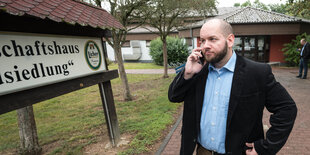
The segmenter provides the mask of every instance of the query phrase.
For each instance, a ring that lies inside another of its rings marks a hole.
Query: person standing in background
[[[299,71],[299,75],[295,77],[305,79],[307,78],[308,66],[308,61],[310,57],[310,46],[308,42],[303,38],[300,42],[302,46],[302,49],[300,51],[300,58]],[[302,77],[302,73],[304,69],[304,74]]]

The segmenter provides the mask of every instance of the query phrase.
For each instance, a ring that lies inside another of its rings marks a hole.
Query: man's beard
[[[225,42],[225,46],[223,50],[220,52],[216,54],[215,53],[215,57],[209,59],[205,59],[208,60],[206,61],[212,64],[213,65],[219,62],[227,55],[227,51],[228,47],[227,42]]]

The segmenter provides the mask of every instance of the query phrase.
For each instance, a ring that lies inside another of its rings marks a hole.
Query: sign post
[[[112,90],[110,81],[108,81],[106,82],[100,83],[98,84],[100,92],[102,102],[104,111],[105,117],[107,123],[110,139],[111,142],[113,147],[117,146],[117,144],[120,140],[120,135],[118,121],[116,113],[116,111],[113,98]]]

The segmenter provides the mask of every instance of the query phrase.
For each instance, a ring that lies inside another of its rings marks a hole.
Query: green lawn
[[[83,154],[83,148],[88,145],[98,142],[100,136],[108,134],[106,129],[104,116],[98,88],[98,85],[83,89],[42,102],[34,105],[34,111],[37,127],[40,146],[49,148],[49,154]],[[115,101],[121,134],[132,134],[133,138],[124,152],[119,152],[119,154],[140,154],[148,151],[151,146],[163,135],[162,131],[172,124],[174,119],[173,116],[178,110],[181,104],[173,104],[168,101],[167,96],[168,87],[174,76],[174,75],[167,79],[163,79],[161,75],[141,75],[127,74],[131,88],[131,92],[134,97],[134,101],[128,102],[123,102],[122,99],[120,80],[116,79],[112,80],[112,84]],[[19,138],[16,111],[0,115],[0,154],[14,153],[19,146]]]
[[[126,69],[162,69],[165,67],[157,65],[154,63],[124,63],[125,70]],[[118,64],[114,63],[112,63],[107,67],[111,70],[112,69],[118,69]]]

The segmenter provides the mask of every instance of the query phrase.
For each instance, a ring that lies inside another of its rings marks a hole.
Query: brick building
[[[284,63],[284,56],[281,50],[283,48],[283,44],[288,43],[298,35],[304,33],[310,34],[310,20],[307,20],[278,13],[250,7],[243,8],[229,7],[222,8],[218,8],[218,13],[209,17],[215,17],[223,19],[230,23],[232,25],[236,37],[235,42],[234,50],[239,54],[254,60],[262,62],[277,62]],[[153,61],[149,55],[149,42],[157,37],[156,30],[149,27],[147,28],[140,28],[136,29],[129,32],[127,38],[127,42],[122,49],[123,50],[124,60],[126,60],[126,55],[130,55],[136,53],[136,55],[140,55],[140,57],[136,56],[134,61]],[[190,48],[191,49],[200,45],[199,42],[200,41],[199,34],[201,27],[205,21],[198,17],[196,19],[202,20],[197,22],[192,22],[196,20],[187,21],[189,24],[183,28],[173,32],[171,35],[180,37],[185,39]],[[114,54],[112,48],[108,46],[108,51],[109,59],[114,60]],[[133,52],[135,48],[139,48],[138,52]],[[139,46],[132,47],[132,43]],[[149,31],[151,28],[152,32]]]
[[[273,12],[263,10],[249,7],[241,8],[226,14],[217,16],[217,18],[223,19],[231,24],[234,30],[235,38],[234,50],[239,54],[254,60],[262,62],[279,62],[284,63],[284,56],[281,50],[283,48],[283,44],[288,43],[298,35],[304,33],[310,34],[310,21],[303,19]],[[190,38],[195,40],[195,47],[199,46],[199,35],[200,29],[204,22],[205,21],[200,21],[187,28],[179,30],[179,36],[185,38]]]

